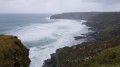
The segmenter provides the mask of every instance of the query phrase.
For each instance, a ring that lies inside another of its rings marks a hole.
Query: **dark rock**
[[[56,61],[55,56],[56,58],[56,53],[52,54],[51,55],[51,59],[49,59],[45,60],[43,66],[41,67],[56,67]]]
[[[75,39],[76,40],[83,39],[87,38],[84,36],[78,36],[74,37]]]

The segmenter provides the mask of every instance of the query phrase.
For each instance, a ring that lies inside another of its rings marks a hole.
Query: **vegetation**
[[[118,61],[120,62],[120,58],[119,60],[118,58],[120,57],[120,52],[119,51],[120,47],[115,48],[113,48],[119,45],[120,45],[120,42],[115,42],[109,41],[107,42],[90,42],[82,43],[82,44],[70,47],[66,47],[58,50],[60,51],[58,59],[59,59],[59,63],[60,67],[89,67],[91,62],[93,65],[93,66],[90,67],[93,67],[94,65],[95,64],[99,63],[97,61],[98,58],[98,61],[101,60],[101,64],[103,62],[103,63],[108,63],[109,57],[112,57],[109,55],[113,54],[114,56],[114,54],[118,56],[119,56],[119,57],[115,59],[118,59],[117,61],[115,60],[113,61],[113,59],[109,59],[112,61],[114,62],[112,63],[116,63],[114,61],[119,62]],[[92,58],[96,58],[97,59],[94,59],[94,62],[95,62],[97,63],[94,63],[93,62],[93,60],[91,60],[89,59],[92,59]],[[114,49],[109,50],[111,49],[108,50],[108,48],[112,48]],[[118,51],[117,54],[113,52]],[[95,56],[100,55],[97,57]],[[105,60],[106,57],[106,62]],[[107,58],[108,56],[108,60]],[[88,60],[89,60],[90,60],[89,62]],[[103,61],[104,60],[104,62]]]
[[[120,67],[120,18],[119,20],[120,16],[120,13],[118,12],[108,12],[103,13],[99,13],[96,15],[92,15],[92,17],[86,19],[89,21],[86,23],[87,25],[93,27],[93,30],[97,31],[97,33],[91,36],[97,40],[94,42],[85,42],[81,44],[76,45],[71,47],[65,47],[57,50],[57,54],[59,55],[55,56],[56,60],[55,60],[57,63],[57,67]],[[64,16],[63,14],[62,16]],[[75,18],[76,20],[76,17]]]
[[[119,37],[120,37],[120,25],[114,25],[109,27],[108,27],[104,29],[104,30],[99,32],[99,33],[94,36],[96,39],[96,40],[101,41],[105,41],[112,40],[117,41],[115,39]]]
[[[80,64],[84,67],[97,67],[97,66],[100,67],[116,67],[120,66],[120,46],[116,46],[118,47],[110,48],[105,50],[100,54],[96,57],[95,57],[92,59],[88,61],[83,63],[84,64]],[[87,65],[88,66],[86,66],[86,65]]]
[[[0,35],[0,67],[29,67],[29,65],[30,61],[28,57],[28,52],[29,50],[24,46],[23,45],[19,39],[18,40],[16,36],[4,35]]]

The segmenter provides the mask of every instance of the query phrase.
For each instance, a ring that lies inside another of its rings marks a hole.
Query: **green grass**
[[[113,65],[101,65],[97,67],[120,67],[120,64],[117,64]]]
[[[104,50],[111,48],[113,48],[119,45],[120,45],[120,42],[109,41],[105,42],[107,41],[103,42],[86,42],[75,46],[62,48],[63,49],[59,49],[60,53],[58,55],[59,64],[60,66],[64,66],[67,67],[65,66],[74,67],[79,67],[79,64],[81,66],[80,67],[84,67],[90,66],[90,62],[89,61],[89,65],[86,61],[88,60],[83,60],[88,57],[89,57],[93,58],[97,56],[102,52],[104,55]],[[86,62],[86,64],[85,65],[87,66],[84,66],[84,63],[83,66],[81,64],[83,63]],[[103,59],[99,58],[102,60],[105,60]],[[110,53],[109,51],[111,50],[109,50],[108,53]],[[107,57],[106,55],[105,59]],[[94,60],[91,61],[92,63],[93,61]],[[118,60],[120,61],[119,58]],[[106,54],[108,55],[110,54]],[[97,60],[96,58],[95,60]],[[106,62],[108,62],[107,60]],[[94,64],[96,64],[95,62]]]
[[[100,54],[92,59],[89,60],[80,65],[82,67],[120,67],[120,46],[116,46],[118,47],[110,48],[105,50]]]
[[[7,35],[0,35],[0,67],[18,67],[22,66],[25,67],[29,67],[29,60],[27,56],[28,56],[28,49],[24,46],[23,45],[19,39],[15,36]]]
[[[108,40],[112,40],[116,38],[116,36],[120,36],[120,25],[115,25],[108,27],[99,33],[98,33],[97,37],[98,35],[102,40],[103,41]]]

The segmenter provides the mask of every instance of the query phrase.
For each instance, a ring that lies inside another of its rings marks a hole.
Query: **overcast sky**
[[[70,12],[81,12],[96,11],[120,11],[120,0],[0,0],[0,13],[55,13]]]

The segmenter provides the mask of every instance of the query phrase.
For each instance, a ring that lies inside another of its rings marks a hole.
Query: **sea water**
[[[78,36],[82,34],[88,33],[89,31],[87,26],[83,24],[81,24],[85,22],[86,21],[77,20],[59,19],[50,19],[48,18],[52,15],[50,14],[0,14],[0,34],[14,35],[18,37],[26,47],[30,49],[29,53],[29,57],[31,61],[30,67],[42,67],[44,60],[48,59],[50,58],[50,54],[55,53],[56,49],[62,48],[62,47],[75,45],[81,43],[85,41],[83,40],[76,41],[73,36]]]

